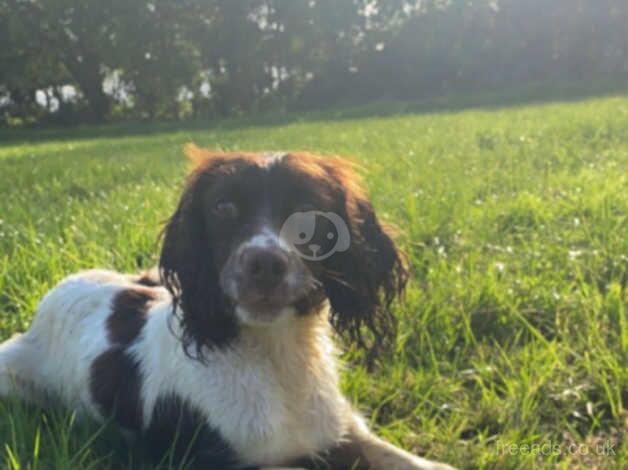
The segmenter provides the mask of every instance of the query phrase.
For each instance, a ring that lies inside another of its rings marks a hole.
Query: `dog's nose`
[[[250,282],[256,283],[257,287],[265,290],[269,290],[277,286],[283,279],[286,273],[288,265],[288,260],[286,254],[279,249],[275,248],[257,248],[252,247],[245,250],[242,254],[242,262],[243,272]]]

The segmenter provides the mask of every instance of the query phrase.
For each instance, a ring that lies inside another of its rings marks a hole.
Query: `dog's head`
[[[387,307],[402,292],[407,278],[405,265],[387,230],[380,224],[349,163],[337,157],[321,157],[305,153],[267,154],[237,153],[213,153],[189,145],[187,152],[195,166],[189,176],[178,206],[165,227],[160,269],[163,282],[172,294],[180,316],[186,350],[193,344],[201,356],[203,347],[221,347],[233,340],[242,325],[267,327],[287,317],[314,314],[327,298],[331,305],[331,322],[339,333],[365,346],[361,328],[364,324],[373,334],[374,345],[384,342],[395,324]]]

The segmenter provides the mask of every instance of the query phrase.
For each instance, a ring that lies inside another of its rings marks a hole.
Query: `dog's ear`
[[[214,157],[210,154],[199,155],[204,151],[194,148],[198,153],[194,169],[188,177],[176,210],[167,221],[162,234],[163,241],[159,265],[161,280],[173,297],[173,305],[175,316],[179,319],[185,351],[190,355],[191,345],[196,349],[196,357],[202,357],[203,347],[219,347],[225,345],[237,334],[237,325],[233,316],[229,314],[229,305],[219,287],[219,276],[213,257],[209,235],[205,225],[206,221],[203,211],[201,192],[203,188],[212,183],[212,171],[219,163],[220,157]],[[186,150],[190,156],[190,146]]]
[[[390,310],[392,302],[403,293],[408,277],[408,272],[404,254],[396,247],[391,235],[391,230],[379,221],[371,204],[364,193],[359,179],[355,173],[351,164],[341,158],[328,158],[322,160],[322,165],[335,183],[340,199],[341,216],[348,226],[350,237],[349,247],[346,251],[334,253],[326,262],[324,286],[332,308],[332,323],[337,331],[368,350],[372,354],[388,343],[394,336],[396,321]],[[369,338],[365,337],[362,326],[367,327]]]

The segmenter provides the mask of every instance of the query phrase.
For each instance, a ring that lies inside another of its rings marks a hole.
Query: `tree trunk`
[[[88,104],[90,112],[90,118],[95,121],[103,121],[111,109],[111,103],[109,97],[103,92],[103,78],[100,72],[100,63],[97,54],[90,54],[88,49],[81,48],[80,44],[69,39],[66,33],[58,24],[54,24],[51,29],[40,27],[46,20],[45,8],[53,8],[41,3],[13,0],[8,0],[9,7],[21,12],[21,18],[39,38],[42,44],[46,44],[50,52],[48,53],[58,54],[65,67],[78,85]]]
[[[92,58],[86,57],[79,61],[77,57],[65,55],[64,60],[66,67],[79,86],[90,108],[90,117],[93,121],[100,122],[106,118],[111,108],[111,103],[109,98],[103,90],[103,78],[100,72],[100,63]]]

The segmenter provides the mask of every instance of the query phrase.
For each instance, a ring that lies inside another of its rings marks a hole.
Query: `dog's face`
[[[286,221],[294,220],[293,214],[304,214],[298,210],[308,206],[332,209],[331,189],[324,184],[303,184],[300,174],[291,167],[288,155],[275,162],[263,157],[256,158],[232,158],[211,169],[210,174],[216,179],[213,184],[201,184],[201,202],[200,213],[204,215],[206,235],[212,244],[208,247],[217,272],[220,289],[234,307],[234,313],[241,323],[261,325],[272,322],[284,316],[302,313],[302,305],[311,306],[313,301],[320,302],[322,285],[300,252],[294,250],[290,239],[285,233]],[[313,245],[317,239],[314,225],[293,223],[292,227],[303,235],[305,231],[309,240]]]
[[[337,157],[323,158],[307,154],[285,154],[270,156],[262,154],[215,154],[190,146],[188,153],[196,165],[189,178],[178,207],[166,226],[160,265],[164,282],[181,308],[181,322],[189,343],[198,346],[222,346],[236,337],[241,324],[267,327],[286,317],[313,314],[326,298],[332,305],[332,323],[341,332],[360,340],[359,328],[362,323],[378,334],[382,334],[391,318],[386,308],[394,296],[400,293],[406,280],[406,272],[400,255],[388,234],[378,222],[349,165]]]

